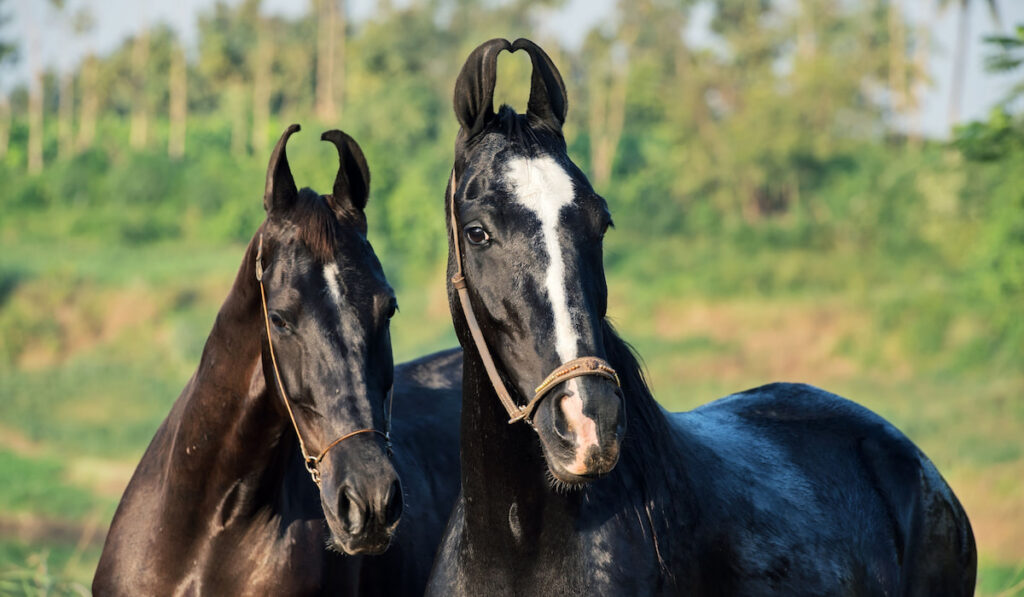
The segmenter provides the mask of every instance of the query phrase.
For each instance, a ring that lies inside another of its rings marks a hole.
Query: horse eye
[[[603,239],[609,229],[610,228],[614,228],[614,223],[612,220],[608,220],[603,226],[600,237]]]
[[[271,313],[270,316],[271,323],[276,327],[281,330],[287,329],[288,325],[286,321],[276,313]]]
[[[486,243],[490,240],[489,236],[486,230],[479,226],[467,226],[465,229],[466,236],[470,243],[476,245],[482,245]]]
[[[393,299],[390,303],[387,313],[387,319],[391,319],[396,313],[399,310],[397,301]]]

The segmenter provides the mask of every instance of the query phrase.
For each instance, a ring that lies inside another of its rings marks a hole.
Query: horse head
[[[340,131],[327,131],[321,138],[335,144],[341,161],[331,195],[321,195],[308,188],[297,189],[286,156],[285,143],[300,127],[294,124],[285,131],[271,154],[263,199],[267,216],[258,233],[257,273],[263,300],[263,369],[268,389],[273,388],[282,416],[294,427],[307,468],[316,482],[334,546],[350,554],[383,552],[388,546],[404,507],[400,482],[389,456],[388,399],[392,384],[393,368],[389,321],[396,309],[396,299],[367,237],[365,209],[369,190],[369,172],[362,151],[353,139]]]
[[[494,39],[481,45],[467,58],[455,85],[454,108],[461,128],[456,141],[454,166],[448,190],[450,306],[460,342],[470,351],[475,348],[485,361],[492,360],[496,373],[490,377],[500,398],[505,391],[503,379],[510,382],[505,405],[512,419],[530,422],[540,438],[548,470],[557,481],[574,486],[610,472],[618,460],[620,441],[625,430],[624,400],[614,371],[604,359],[603,326],[607,304],[607,290],[603,268],[602,239],[612,223],[607,205],[568,156],[562,128],[567,112],[566,91],[559,72],[545,52],[529,40]],[[526,114],[518,114],[507,105],[494,112],[493,101],[498,53],[524,50],[533,62],[532,81]]]

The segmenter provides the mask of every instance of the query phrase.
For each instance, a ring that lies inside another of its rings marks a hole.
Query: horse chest
[[[467,533],[465,514],[460,502],[457,506],[446,540],[438,554],[427,595],[576,595],[585,594],[608,595],[646,595],[659,594],[663,585],[655,552],[640,524],[630,525],[617,518],[601,524],[586,525],[582,520],[568,521],[568,526],[561,528],[556,523],[543,528],[538,535],[524,536],[534,526],[514,503],[509,509],[507,528]]]
[[[204,546],[197,549],[192,569],[179,585],[180,589],[197,588],[199,594],[266,595],[319,595],[328,589],[328,580],[335,571],[329,569],[331,556],[323,550],[323,533],[307,524],[293,524],[285,533],[279,536],[255,525],[247,528],[227,529],[213,537]],[[345,564],[340,558],[334,558],[339,568]],[[191,590],[179,591],[180,594],[190,594]]]

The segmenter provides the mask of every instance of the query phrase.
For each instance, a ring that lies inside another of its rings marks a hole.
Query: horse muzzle
[[[388,548],[404,509],[403,491],[397,474],[390,461],[381,454],[367,454],[355,449],[332,465],[343,473],[336,475],[325,473],[321,493],[321,500],[334,546],[351,555],[380,553]],[[332,484],[332,476],[339,481]]]
[[[601,378],[582,377],[569,380],[554,390],[539,406],[534,417],[534,425],[541,439],[550,472],[559,481],[570,484],[582,484],[609,473],[617,464],[620,452],[620,439],[625,431],[625,419],[621,392],[618,387]]]

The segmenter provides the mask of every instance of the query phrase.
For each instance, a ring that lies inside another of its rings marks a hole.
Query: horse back
[[[897,595],[972,595],[976,571],[975,541],[965,512],[931,462],[906,436],[878,415],[857,404],[814,387],[801,384],[771,384],[727,397],[671,419],[692,456],[694,482],[702,486],[697,508],[712,530],[704,536],[715,552],[733,557],[708,563],[724,577],[763,578],[764,588],[791,586],[795,578],[813,594],[815,586],[831,594],[840,587],[858,586]]]

